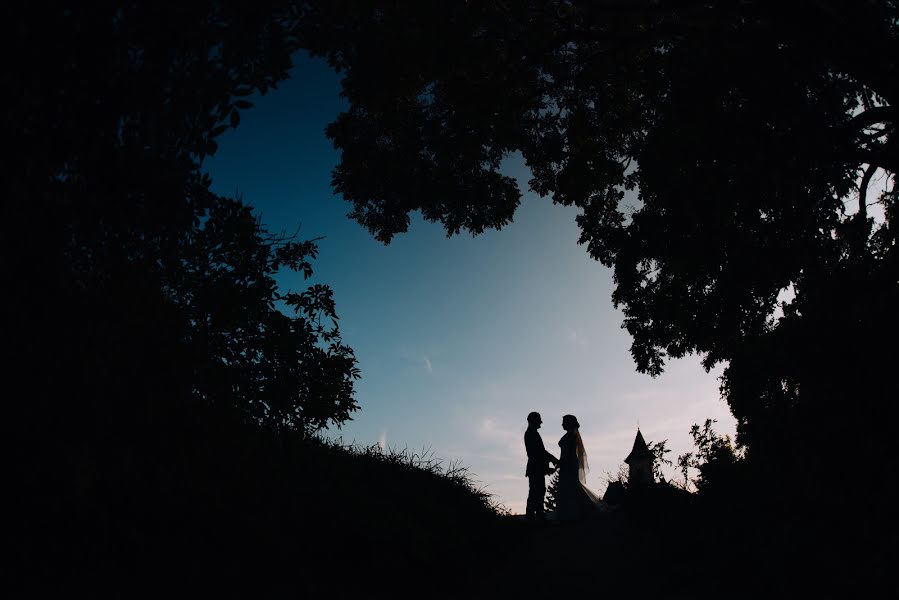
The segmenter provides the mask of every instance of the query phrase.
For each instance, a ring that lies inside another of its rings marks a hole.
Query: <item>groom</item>
[[[542,421],[540,414],[532,411],[527,417],[528,425],[524,435],[524,439],[528,460],[526,470],[526,476],[529,482],[529,491],[526,509],[526,519],[530,521],[539,520],[545,520],[544,506],[545,486],[545,476],[553,471],[549,463],[558,464],[558,459],[546,451],[541,437],[537,430],[541,427]]]

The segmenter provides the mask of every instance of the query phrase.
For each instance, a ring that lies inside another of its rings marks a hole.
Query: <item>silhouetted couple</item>
[[[545,476],[555,471],[551,464],[557,465],[559,472],[558,484],[556,491],[556,516],[559,521],[574,521],[602,509],[604,505],[600,499],[586,487],[586,473],[589,469],[586,452],[579,431],[580,424],[573,415],[564,415],[561,425],[566,432],[559,441],[560,455],[558,460],[545,449],[542,439],[537,430],[542,426],[541,414],[532,411],[528,416],[528,425],[524,438],[528,459],[526,473],[529,483],[529,492],[526,510],[526,518],[530,521],[545,521],[546,517],[544,508],[545,484]]]

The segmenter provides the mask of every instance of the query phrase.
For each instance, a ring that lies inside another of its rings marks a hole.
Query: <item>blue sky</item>
[[[548,450],[557,454],[563,413],[577,415],[590,461],[589,486],[603,493],[606,472],[615,472],[631,448],[638,423],[648,442],[667,439],[671,457],[691,449],[689,427],[708,418],[717,419],[716,430],[732,435],[736,424],[718,393],[717,372],[705,373],[696,357],[670,363],[665,374],[655,379],[636,373],[629,352],[630,338],[620,327],[623,315],[611,306],[612,272],[588,257],[585,248],[577,245],[576,209],[558,206],[527,191],[513,223],[501,231],[447,238],[441,226],[414,219],[410,231],[384,247],[345,215],[351,207],[330,190],[330,175],[339,158],[323,131],[345,105],[339,94],[339,78],[323,63],[298,56],[292,78],[265,96],[254,98],[255,107],[242,113],[240,127],[221,136],[218,153],[205,162],[217,193],[241,197],[255,208],[270,231],[300,229],[301,239],[323,236],[314,280],[333,287],[344,340],[354,348],[363,375],[356,388],[360,411],[334,435],[363,444],[379,443],[417,451],[427,449],[446,462],[458,460],[511,511],[523,512],[527,492],[523,436],[528,412],[538,410],[543,416],[542,434]],[[514,157],[507,160],[506,171],[524,183],[527,170]],[[280,286],[297,290],[305,285],[298,273],[281,275]]]

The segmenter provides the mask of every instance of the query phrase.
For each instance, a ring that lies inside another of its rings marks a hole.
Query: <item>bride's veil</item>
[[[586,484],[586,473],[589,472],[589,466],[587,456],[579,430],[575,430],[576,451],[578,459],[578,479],[582,484]]]
[[[601,510],[605,510],[605,504],[598,495],[587,487],[586,474],[589,470],[589,466],[587,456],[579,430],[575,430],[575,435],[576,451],[578,459],[578,478],[584,491],[593,503]]]

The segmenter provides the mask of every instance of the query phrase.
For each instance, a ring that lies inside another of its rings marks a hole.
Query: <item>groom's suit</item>
[[[535,427],[530,426],[525,430],[524,439],[528,459],[526,469],[526,476],[530,477],[534,476],[544,478],[548,471],[550,463],[555,461],[555,457],[546,451],[541,437],[538,431]]]
[[[527,518],[534,516],[538,518],[544,518],[545,476],[549,470],[550,463],[556,461],[555,457],[546,451],[541,437],[536,428],[529,425],[524,434],[524,440],[528,459],[526,469],[526,475],[529,481],[529,491],[526,510]]]

